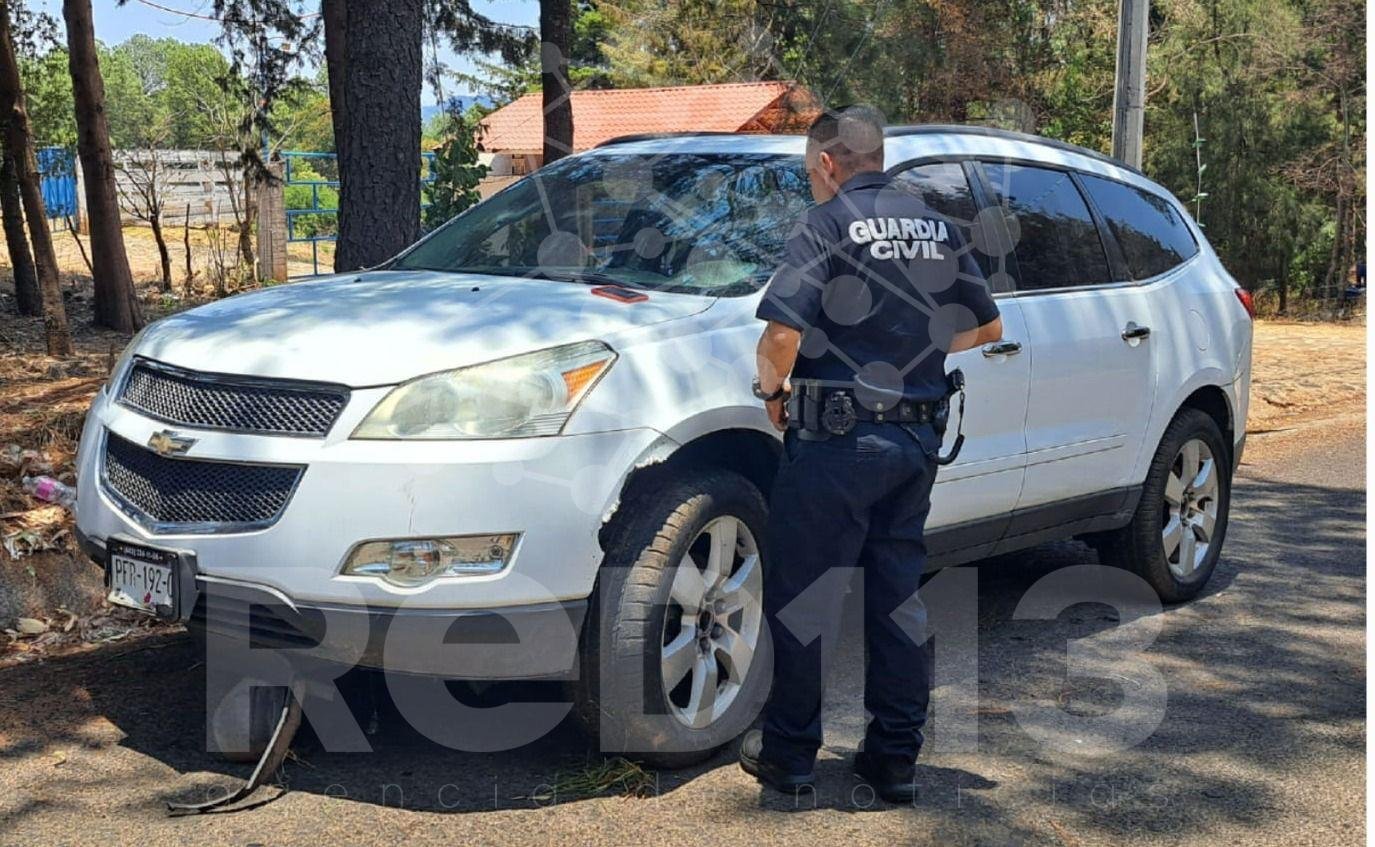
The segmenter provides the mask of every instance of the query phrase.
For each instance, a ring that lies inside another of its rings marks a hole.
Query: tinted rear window
[[[1169,270],[1194,255],[1198,248],[1190,231],[1172,202],[1160,196],[1117,181],[1081,174],[1084,186],[1108,224],[1121,247],[1133,278],[1138,280],[1153,277]]]
[[[998,163],[985,163],[985,174],[1006,215],[1015,240],[1014,252],[1018,267],[1020,289],[1027,290],[1093,285],[1112,281],[1101,239],[1096,225],[1082,196],[1068,173],[1045,168]]]
[[[897,174],[896,179],[904,185],[920,194],[928,207],[948,219],[959,228],[965,242],[971,242],[971,226],[977,214],[977,207],[962,166],[957,162],[939,162],[915,166]],[[986,278],[992,274],[993,268],[989,258],[976,250],[973,256]]]

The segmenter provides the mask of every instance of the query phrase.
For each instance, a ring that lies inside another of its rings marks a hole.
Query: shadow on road
[[[1162,632],[1141,654],[1168,682],[1168,702],[1148,738],[1125,751],[1090,757],[1039,742],[1022,717],[1038,706],[1086,718],[1120,713],[1141,680],[1130,655],[1094,676],[1067,673],[1066,650],[1073,643],[1112,631],[1121,623],[1108,604],[1079,603],[1052,620],[1015,620],[1016,605],[1037,581],[1066,567],[1096,563],[1095,553],[1074,541],[978,563],[978,749],[946,752],[940,748],[940,718],[934,720],[920,775],[927,835],[985,829],[1001,843],[1044,837],[1045,829],[1123,835],[1143,832],[1201,834],[1223,823],[1257,824],[1275,816],[1281,799],[1263,775],[1295,767],[1326,750],[1364,743],[1364,491],[1239,478],[1225,556],[1202,598],[1157,613]],[[144,648],[0,670],[0,770],[59,748],[103,743],[92,739],[92,719],[108,721],[123,735],[117,742],[182,776],[108,776],[137,787],[146,804],[222,791],[249,770],[214,760],[203,751],[202,666],[189,637],[171,636]],[[445,749],[415,733],[383,702],[371,754],[328,753],[306,740],[283,772],[289,790],[405,809],[462,813],[563,804],[579,798],[549,791],[602,760],[567,720],[539,742],[501,753],[475,754]],[[862,652],[854,644],[842,648],[828,730],[829,749],[820,760],[817,797],[796,799],[740,787],[739,780],[700,779],[718,768],[736,768],[732,749],[695,768],[657,774],[647,797],[626,803],[655,803],[691,787],[694,806],[712,784],[723,815],[735,808],[828,808],[857,812],[888,807],[857,790],[842,751],[862,721],[859,686]],[[64,797],[63,786],[89,791],[93,777],[54,770],[45,793]],[[481,695],[558,698],[551,689],[507,686]],[[53,805],[10,808],[11,821]]]

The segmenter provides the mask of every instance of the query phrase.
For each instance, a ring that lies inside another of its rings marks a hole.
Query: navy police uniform
[[[929,696],[930,668],[923,641],[927,616],[916,592],[927,563],[923,535],[942,436],[933,422],[882,422],[862,419],[843,435],[820,435],[790,427],[785,436],[785,452],[772,493],[768,537],[771,565],[766,577],[764,603],[775,652],[773,688],[764,713],[762,757],[791,773],[809,773],[822,739],[820,716],[823,686],[820,636],[839,619],[841,595],[824,587],[828,569],[859,567],[863,570],[867,664],[865,706],[872,716],[864,744],[870,756],[911,764],[920,749]],[[804,334],[792,376],[795,394],[800,380],[819,380],[822,391],[848,391],[861,410],[881,410],[903,401],[939,401],[948,396],[944,355],[954,334],[992,321],[999,314],[973,256],[954,224],[927,208],[921,198],[881,172],[864,172],[847,179],[833,199],[809,209],[790,236],[784,260],[771,280],[756,316],[794,327]]]

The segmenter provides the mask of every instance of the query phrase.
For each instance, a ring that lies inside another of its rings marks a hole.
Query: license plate
[[[108,600],[112,603],[167,618],[177,618],[180,572],[180,555],[176,551],[164,550],[126,542],[110,540],[108,547]]]

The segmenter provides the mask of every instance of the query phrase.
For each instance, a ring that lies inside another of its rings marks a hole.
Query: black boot
[[[754,777],[761,783],[784,793],[795,793],[799,790],[813,787],[815,779],[813,772],[799,773],[791,773],[769,762],[762,760],[760,756],[763,744],[763,736],[761,730],[750,730],[745,736],[740,749],[739,762],[742,770]]]
[[[872,787],[877,795],[887,802],[897,804],[912,804],[919,798],[919,790],[915,782],[915,767],[914,763],[872,757],[862,750],[856,754],[854,761],[854,772]]]

